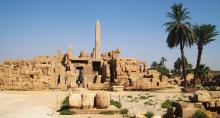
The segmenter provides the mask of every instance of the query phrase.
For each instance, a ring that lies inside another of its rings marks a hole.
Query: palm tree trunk
[[[181,52],[182,64],[182,70],[184,82],[184,87],[187,88],[186,72],[185,63],[184,49],[183,43],[184,42],[180,41],[180,48]]]
[[[203,48],[202,46],[200,47],[198,47],[198,53],[197,60],[196,67],[194,71],[194,76],[193,83],[193,87],[196,87],[197,82],[198,80],[197,81],[198,77],[198,72],[197,72],[201,61],[201,57]]]

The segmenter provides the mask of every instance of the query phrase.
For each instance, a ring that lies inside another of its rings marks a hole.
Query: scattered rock
[[[110,104],[110,95],[108,93],[102,92],[100,92],[96,94],[95,100],[95,104],[96,108],[104,109],[108,107]]]

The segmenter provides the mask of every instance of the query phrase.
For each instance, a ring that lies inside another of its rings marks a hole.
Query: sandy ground
[[[57,98],[57,94],[65,94],[62,92],[57,92],[39,91],[1,91],[0,94],[0,117],[3,118],[52,118],[55,110],[56,108]]]
[[[114,118],[112,117],[119,118],[123,116],[117,114],[113,115],[91,114],[80,114],[69,116],[61,116],[55,111],[59,108],[59,104],[63,101],[64,97],[68,95],[68,92],[62,91],[0,91],[0,118],[90,118]],[[111,99],[122,102],[122,108],[129,108],[129,115],[138,114],[143,114],[149,111],[154,112],[155,115],[160,115],[160,116],[166,112],[167,109],[161,108],[161,103],[167,99],[184,101],[187,100],[186,94],[182,94],[178,88],[174,89],[155,91],[133,91],[127,92],[129,91],[119,92],[109,92],[111,95]],[[79,89],[73,92],[82,93],[95,93],[98,91],[90,91],[83,89]],[[141,99],[140,96],[144,96],[148,98],[145,99]]]

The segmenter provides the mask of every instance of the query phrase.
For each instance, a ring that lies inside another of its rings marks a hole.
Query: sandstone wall
[[[0,65],[0,87],[1,89],[14,90],[33,90],[52,89],[59,88],[64,89],[72,85],[70,84],[75,81],[75,74],[71,72],[65,71],[65,67],[63,67],[61,63],[57,62],[57,58],[55,57],[47,57],[49,56],[44,57],[40,56],[42,57],[37,57],[32,60],[28,61],[7,61],[4,63]]]

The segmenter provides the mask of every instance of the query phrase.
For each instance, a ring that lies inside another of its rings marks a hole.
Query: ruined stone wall
[[[14,90],[33,90],[52,89],[59,88],[64,89],[68,86],[70,86],[71,82],[74,81],[75,77],[74,73],[69,72],[65,71],[65,67],[63,67],[61,63],[57,61],[57,57],[42,56],[40,57],[36,57],[31,60],[26,61],[21,61],[17,60],[13,61],[5,61],[5,63],[1,64],[0,67],[0,87],[1,89]]]
[[[145,63],[134,59],[128,58],[119,58],[120,50],[118,49],[102,54],[102,60],[96,60],[88,57],[89,55],[84,51],[82,51],[80,57],[73,57],[72,50],[73,49],[69,49],[63,56],[59,50],[57,56],[43,56],[35,57],[30,60],[11,60],[6,61],[0,65],[0,89],[13,90],[33,90],[56,89],[60,89],[64,90],[69,88],[73,88],[77,87],[76,82],[77,76],[77,68],[83,68],[83,81],[82,85],[86,88],[99,90],[104,89],[109,89],[111,85],[121,85],[128,89],[141,89],[160,88],[165,86],[167,78],[160,77],[160,73],[154,70],[149,70],[147,73],[147,67]]]
[[[141,73],[139,69],[139,66],[136,60],[134,60],[127,58],[119,58],[117,59],[116,60],[116,75],[117,81],[119,84],[120,85],[124,85],[128,84],[129,80],[130,79],[134,80],[140,78],[140,75]]]

